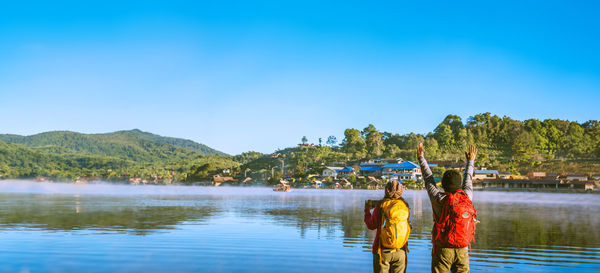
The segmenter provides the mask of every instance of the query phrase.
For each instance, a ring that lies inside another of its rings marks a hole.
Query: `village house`
[[[552,189],[567,188],[571,186],[563,183],[559,180],[535,179],[536,180],[524,179],[503,179],[487,178],[482,180],[482,187],[485,188],[547,188]]]
[[[366,161],[361,162],[360,165],[361,167],[366,166],[381,166],[385,164],[386,162],[383,161],[383,159],[377,158],[375,159],[370,159]]]
[[[341,167],[327,167],[323,170],[322,175],[322,177],[331,177],[335,179],[337,179],[337,176],[340,174],[337,172],[345,168]]]
[[[494,179],[498,177],[499,177],[499,172],[496,170],[474,170],[473,179],[474,180],[483,181],[481,180],[488,179]]]
[[[584,188],[584,189],[587,193],[587,191],[592,191],[596,190],[595,183],[591,182],[586,182]]]
[[[129,179],[129,182],[136,185],[142,182],[142,179],[138,177],[133,177]]]
[[[339,176],[347,178],[355,174],[353,168],[349,166],[347,166],[337,171]]]
[[[556,173],[547,173],[545,178],[543,179],[550,179],[559,180],[559,177],[560,175]]]
[[[361,167],[360,171],[361,175],[365,176],[369,176],[380,177],[382,174],[383,167],[377,166],[363,166],[365,167]]]
[[[571,181],[586,181],[588,180],[588,176],[586,174],[570,173],[566,175],[566,180]]]
[[[501,179],[513,179],[512,173],[510,172],[499,172],[498,178]]]
[[[213,185],[214,186],[220,186],[225,183],[229,183],[229,184],[238,182],[238,180],[232,177],[223,176],[219,175],[213,175],[212,179]]]
[[[381,159],[382,166],[383,165],[391,163],[401,163],[405,161],[401,158],[383,158],[385,159]]]
[[[422,178],[420,166],[412,162],[408,161],[405,161],[401,163],[389,163],[384,165],[382,171],[382,175],[390,179],[396,179],[400,181],[409,179],[418,180]]]
[[[380,177],[382,174],[382,166],[386,164],[387,164],[387,159],[375,158],[377,159],[370,159],[366,161],[361,162],[359,167],[360,167],[359,171],[360,175],[365,176],[373,176]]]
[[[529,172],[527,175],[527,177],[531,180],[537,179],[541,179],[546,178],[547,174],[544,172]]]

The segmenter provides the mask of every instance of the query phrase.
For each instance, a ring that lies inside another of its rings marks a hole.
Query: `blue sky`
[[[580,121],[600,118],[600,28],[599,5],[594,1],[499,1],[495,3],[480,1],[436,1],[424,3],[393,1],[235,1],[56,1],[48,2],[15,1],[0,4],[0,133],[33,134],[46,131],[61,130],[96,133],[135,128],[163,135],[192,139],[231,154],[252,150],[267,152],[294,145],[305,135],[313,142],[334,134],[341,140],[345,128],[363,128],[372,122],[378,129],[395,133],[430,132],[448,114],[458,114],[464,118],[484,111],[519,119],[536,118],[557,118]]]

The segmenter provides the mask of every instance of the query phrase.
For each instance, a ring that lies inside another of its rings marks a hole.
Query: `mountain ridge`
[[[199,155],[212,155],[229,156],[228,154],[209,147],[203,144],[182,138],[166,137],[147,132],[142,131],[138,129],[131,129],[106,133],[88,134],[70,131],[50,131],[27,136],[12,134],[0,134],[0,140],[9,143],[20,144],[33,149],[50,151],[61,154],[75,153],[91,155],[116,156],[125,159],[136,161],[144,161],[156,159],[165,159],[172,156],[186,158],[196,153]],[[158,148],[159,153],[155,153]]]

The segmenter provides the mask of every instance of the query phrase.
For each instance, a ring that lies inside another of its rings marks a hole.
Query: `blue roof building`
[[[405,161],[401,163],[392,163],[386,164],[382,167],[384,168],[388,168],[398,170],[408,170],[418,168],[420,166],[410,161]]]
[[[378,166],[362,166],[360,170],[361,174],[365,176],[373,176],[377,177],[381,176],[383,168],[384,167]]]
[[[420,167],[419,165],[413,162],[409,161],[405,161],[401,163],[390,163],[383,166],[382,174],[390,179],[396,179],[400,181],[407,180],[407,179],[418,180],[422,178]]]
[[[473,179],[476,180],[481,180],[491,178],[495,178],[499,177],[499,172],[496,170],[474,170]]]
[[[355,170],[351,167],[349,166],[347,166],[342,169],[337,172],[351,172]]]
[[[360,171],[369,172],[380,171],[384,168],[383,167],[375,166],[364,166],[366,167],[361,167]]]
[[[338,175],[343,178],[347,178],[353,175],[354,175],[354,170],[353,168],[349,166],[345,166],[344,168],[337,170]]]
[[[480,174],[493,175],[497,175],[500,173],[496,170],[474,170],[474,174]]]

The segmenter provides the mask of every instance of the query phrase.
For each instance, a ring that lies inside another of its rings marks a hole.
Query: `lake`
[[[295,190],[288,193],[274,192],[268,188],[157,186],[135,186],[100,184],[82,185],[17,181],[0,181],[0,272],[304,272],[372,272],[372,258],[370,249],[375,231],[368,231],[363,222],[363,200],[382,198],[383,191],[349,190]],[[480,222],[471,251],[471,272],[599,272],[600,266],[600,194],[489,192],[475,191],[474,200]],[[404,195],[411,207],[411,220],[413,231],[409,240],[408,272],[428,272],[430,268],[432,213],[428,197],[424,191],[407,191]]]

